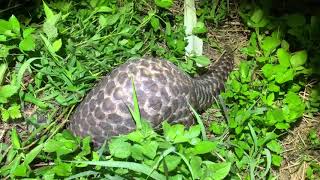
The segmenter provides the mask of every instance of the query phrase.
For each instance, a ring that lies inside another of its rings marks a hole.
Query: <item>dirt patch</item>
[[[305,179],[306,170],[311,162],[315,162],[320,164],[320,149],[312,146],[312,145],[308,136],[311,129],[314,128],[318,134],[320,139],[320,112],[316,117],[304,116],[301,121],[292,130],[288,131],[288,135],[282,140],[282,144],[285,149],[284,154],[284,159],[281,166],[279,170],[279,179],[284,180],[296,180]]]

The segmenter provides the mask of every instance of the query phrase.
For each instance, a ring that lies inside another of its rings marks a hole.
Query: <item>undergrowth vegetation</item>
[[[246,27],[250,30],[250,37],[245,47],[238,50],[248,58],[242,60],[229,77],[226,88],[213,108],[220,108],[220,118],[211,119],[209,127],[205,127],[200,115],[192,109],[197,123],[188,129],[181,124],[173,125],[164,122],[162,126],[163,133],[155,132],[140,115],[135,95],[135,108],[131,111],[138,129],[130,134],[114,138],[98,150],[92,148],[89,137],[82,139],[74,136],[64,128],[75,106],[102,76],[130,58],[151,55],[164,58],[174,63],[180,68],[191,75],[196,75],[199,69],[197,64],[207,65],[208,58],[202,57],[184,58],[186,44],[182,14],[173,14],[172,8],[175,2],[171,0],[139,1],[93,0],[89,1],[48,1],[39,7],[32,19],[20,18],[16,14],[0,18],[0,98],[1,128],[11,125],[9,136],[1,137],[4,141],[0,143],[0,176],[5,179],[26,177],[38,179],[76,178],[141,179],[277,179],[276,170],[282,165],[284,148],[279,141],[305,115],[311,117],[319,111],[319,85],[315,78],[320,75],[317,66],[320,62],[320,17],[297,12],[278,15],[273,14],[269,1],[240,2],[238,13]],[[228,0],[204,1],[198,4],[197,14],[200,20],[193,32],[207,42],[211,41],[207,35],[208,29],[218,26],[227,19],[230,9]],[[320,175],[319,161],[312,160],[306,174],[308,179],[317,179]],[[310,129],[309,137],[310,144],[318,150],[320,145],[319,129]],[[29,124],[23,129],[11,124]]]

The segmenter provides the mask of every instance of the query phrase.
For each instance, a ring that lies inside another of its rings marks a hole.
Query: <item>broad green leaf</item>
[[[55,152],[59,158],[62,155],[69,154],[73,152],[77,149],[78,145],[77,143],[70,134],[64,131],[63,133],[59,133],[55,135],[53,139],[50,139],[44,143],[43,151],[48,152]]]
[[[152,159],[154,159],[156,155],[159,144],[155,141],[151,141],[151,142],[144,144],[142,145],[144,146],[142,146],[144,150],[143,153],[145,155],[149,158]]]
[[[192,58],[196,63],[199,67],[204,67],[208,66],[211,62],[209,58],[205,56],[197,56]]]
[[[282,73],[277,73],[276,77],[275,79],[277,83],[282,84],[289,81],[293,80],[294,76],[294,70],[292,69],[288,69],[284,74]]]
[[[215,134],[219,135],[223,134],[223,133],[225,129],[225,127],[223,127],[220,123],[213,121],[210,126],[210,130]]]
[[[144,150],[142,146],[137,144],[133,144],[133,146],[131,148],[131,155],[134,159],[138,160],[142,160],[144,159],[143,152]]]
[[[44,22],[43,26],[43,30],[46,35],[47,35],[48,39],[49,40],[53,39],[57,37],[58,37],[58,31],[54,24],[52,24],[48,22]]]
[[[13,119],[17,119],[22,117],[20,109],[20,105],[14,104],[12,104],[8,109],[8,111],[10,115],[11,118]]]
[[[275,83],[272,83],[268,84],[268,90],[274,92],[279,92],[280,91],[280,87],[279,86],[274,84]]]
[[[304,65],[306,63],[308,56],[307,51],[303,50],[301,51],[295,52],[292,56],[290,60],[290,62],[293,68],[294,66],[294,68],[297,67]]]
[[[10,116],[10,115],[9,111],[5,109],[1,109],[1,116],[2,120],[1,118],[2,121],[7,122],[9,120]]]
[[[58,175],[59,176],[71,176],[72,174],[73,164],[69,163],[63,163],[61,162],[57,164],[53,167],[52,171],[53,169],[54,173]]]
[[[22,40],[19,44],[19,49],[22,51],[31,51],[35,49],[35,43],[32,37],[33,36],[28,36]]]
[[[20,87],[15,85],[3,85],[5,86],[0,86],[0,103],[5,103],[9,100],[7,99],[17,93]]]
[[[281,48],[280,47],[277,51],[277,55],[279,60],[279,63],[283,66],[288,67],[290,66],[290,62],[291,56],[285,49]]]
[[[207,32],[207,29],[204,23],[205,22],[198,21],[200,22],[197,22],[195,26],[194,26],[192,30],[193,34],[202,34]]]
[[[17,131],[15,127],[11,130],[11,142],[12,144],[15,149],[19,149],[21,148],[21,144],[19,136]]]
[[[107,26],[108,25],[108,21],[107,18],[104,17],[104,15],[100,15],[99,18],[99,25],[103,28]]]
[[[262,68],[263,75],[269,80],[272,79],[272,75],[273,76],[275,72],[274,71],[274,66],[271,64],[265,64]]]
[[[274,126],[278,129],[286,130],[290,128],[290,125],[287,123],[281,122],[279,123],[278,123]]]
[[[200,178],[202,174],[202,170],[201,165],[202,167],[202,161],[201,157],[197,156],[192,156],[190,162],[191,167],[194,173],[194,175],[196,179]]]
[[[23,32],[23,38],[25,38],[31,35],[35,30],[34,28],[29,28],[31,27],[24,29]]]
[[[268,144],[267,142],[267,147],[272,151],[278,154],[280,154],[283,150],[283,148],[279,142],[275,140],[270,141]]]
[[[118,139],[113,139],[109,144],[110,154],[115,157],[124,159],[130,156],[131,152],[131,144],[127,142],[126,142],[122,139],[116,138]]]
[[[28,165],[34,160],[41,151],[42,150],[44,145],[42,144],[41,144],[37,146],[31,150],[31,151],[27,153],[24,161],[23,164]]]
[[[215,180],[221,180],[223,179],[229,174],[231,167],[232,164],[229,162],[217,163],[209,162],[211,163],[207,163],[207,172],[209,176]]]
[[[181,161],[181,157],[173,155],[169,155],[165,156],[165,157],[160,164],[159,168],[161,172],[164,172],[164,167],[163,169],[164,165],[163,164],[165,163],[167,167],[168,171],[169,172],[175,170],[177,168]]]
[[[188,131],[185,131],[185,132],[184,136],[190,139],[195,138],[199,136],[201,132],[201,128],[200,125],[194,125],[190,127]]]
[[[262,19],[264,13],[263,12],[261,9],[256,9],[251,16],[250,19],[252,21],[256,24],[260,22]]]
[[[199,142],[199,143],[195,145],[193,152],[194,155],[201,154],[205,154],[216,150],[218,144],[217,142],[207,141],[203,141]]]
[[[53,51],[55,52],[59,51],[62,45],[62,43],[61,39],[57,39],[59,40],[54,41],[52,45]]]
[[[160,29],[160,22],[158,18],[154,16],[153,16],[150,21],[151,24],[154,30],[156,31]]]
[[[287,25],[291,27],[295,27],[304,26],[306,22],[305,16],[301,14],[291,14],[293,15],[288,15],[287,18]]]
[[[264,38],[262,42],[262,46],[261,46],[263,50],[265,55],[267,56],[271,55],[269,54],[274,51],[281,43],[280,39],[278,37],[274,36],[269,36],[265,38]]]
[[[11,25],[11,27],[14,33],[16,33],[19,37],[20,35],[20,24],[17,18],[13,15],[9,18],[9,22]]]
[[[0,34],[7,35],[8,35],[8,33],[10,34],[12,29],[11,24],[10,22],[9,24],[9,22],[2,19],[0,19]]]
[[[275,154],[272,154],[272,164],[278,167],[280,167],[281,163],[283,159],[283,157]]]
[[[12,174],[16,176],[18,176],[22,177],[27,176],[27,168],[28,170],[27,165],[23,164],[19,164],[14,170]]]
[[[248,63],[244,62],[243,61],[240,65],[240,74],[241,82],[250,82],[251,78],[249,75],[250,73],[250,68]]]
[[[162,8],[166,8],[166,9],[170,8],[173,4],[173,0],[155,0],[155,4],[160,7]]]

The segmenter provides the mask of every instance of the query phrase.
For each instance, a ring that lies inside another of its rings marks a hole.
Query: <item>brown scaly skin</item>
[[[182,123],[188,126],[193,124],[193,116],[189,109],[188,102],[197,110],[203,110],[209,107],[215,101],[214,99],[220,92],[223,88],[228,75],[233,67],[233,57],[229,52],[224,54],[214,66],[213,70],[202,76],[193,79],[170,62],[162,59],[152,58],[143,58],[133,61],[129,61],[121,65],[100,81],[91,91],[80,104],[72,116],[69,128],[75,135],[82,136],[91,136],[95,146],[100,146],[107,139],[120,134],[127,134],[135,129],[135,123],[131,116],[127,106],[133,107],[133,99],[132,97],[133,91],[131,78],[135,84],[141,115],[143,118],[149,120],[153,127],[159,126],[165,119],[170,123]]]

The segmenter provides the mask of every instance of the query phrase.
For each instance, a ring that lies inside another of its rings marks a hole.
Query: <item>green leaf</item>
[[[284,73],[280,73],[282,72],[277,73],[277,75],[275,79],[277,83],[282,84],[289,81],[293,80],[294,76],[294,71],[293,69],[289,69]]]
[[[52,19],[54,17],[54,13],[53,12],[47,5],[43,0],[44,11],[47,19]]]
[[[0,64],[0,86],[1,86],[4,79],[6,75],[7,67],[8,69],[8,64],[6,63],[2,63],[4,64]]]
[[[15,32],[19,37],[20,35],[20,24],[17,18],[13,15],[9,18],[9,22],[11,25],[11,27],[14,33]]]
[[[199,143],[195,145],[193,152],[194,155],[201,154],[205,154],[213,151],[216,150],[218,143],[219,142],[206,141],[203,141],[199,142]]]
[[[35,49],[35,43],[32,37],[33,36],[28,36],[22,40],[19,44],[19,49],[22,51],[31,51]]]
[[[289,48],[290,46],[288,42],[284,40],[282,40],[281,44],[281,48],[285,50],[285,51],[289,51]]]
[[[265,38],[264,38],[262,42],[262,46],[261,46],[263,50],[265,55],[268,56],[281,44],[281,42],[279,38],[275,36],[269,36]]]
[[[285,49],[281,48],[280,47],[277,51],[277,55],[279,60],[279,63],[283,66],[288,67],[290,66],[290,62],[291,56]]]
[[[51,170],[55,171],[53,172],[59,176],[71,176],[72,174],[73,164],[69,163],[63,163],[61,162],[59,163],[53,167],[53,169]]]
[[[155,4],[160,7],[162,8],[166,8],[166,9],[170,8],[173,4],[173,0],[155,0]]]
[[[202,161],[201,157],[196,156],[192,156],[190,161],[190,165],[194,173],[194,175],[196,179],[200,178],[200,177],[202,173],[202,169],[201,164],[202,166]]]
[[[250,75],[250,69],[249,64],[245,62],[241,62],[240,67],[240,76],[241,82],[250,82],[251,78],[249,75]]]
[[[199,23],[198,21],[194,27],[193,26],[192,33],[195,34],[202,34],[207,32],[207,29],[204,23],[204,22],[199,21]]]
[[[53,51],[55,52],[59,51],[62,45],[62,43],[61,39],[57,39],[59,40],[54,41],[52,45]]]
[[[29,28],[31,27],[24,29],[23,32],[23,38],[25,38],[31,35],[35,30],[34,28]]]
[[[134,159],[138,160],[142,160],[144,159],[143,152],[144,150],[142,146],[137,144],[134,144],[131,148],[131,155]]]
[[[20,109],[20,105],[14,104],[12,104],[8,109],[8,111],[10,115],[11,118],[13,119],[17,119],[22,117]]]
[[[162,161],[159,167],[160,171],[163,172],[164,172],[164,166],[163,164],[165,163],[167,167],[168,172],[175,170],[177,168],[181,161],[181,157],[173,155],[167,155]]]
[[[12,96],[18,92],[19,88],[18,86],[12,85],[3,85],[5,86],[0,86],[0,103],[6,103],[8,98]]]
[[[217,163],[209,162],[211,163],[207,163],[207,172],[209,176],[215,180],[221,180],[223,179],[229,174],[231,167],[232,164],[229,162]]]
[[[14,148],[16,149],[20,149],[21,147],[20,139],[17,131],[15,127],[14,127],[11,132],[11,142]]]
[[[50,40],[56,38],[58,35],[58,31],[56,27],[54,27],[56,26],[48,22],[45,22],[43,25],[43,30],[46,35],[47,35],[49,41]]]
[[[272,79],[272,75],[273,76],[275,72],[272,70],[274,70],[274,66],[271,64],[265,64],[262,68],[263,75],[269,80]]]
[[[111,160],[109,161],[71,161],[74,163],[84,163],[90,165],[100,166],[109,167],[120,168],[124,168],[132,170],[137,172],[142,173],[155,179],[162,180],[166,180],[166,177],[160,174],[154,169],[144,164],[141,164],[132,162],[128,162],[116,161]]]
[[[190,139],[195,138],[199,136],[201,132],[201,128],[200,125],[193,125],[195,126],[191,126],[187,132],[186,130],[184,136]]]
[[[263,12],[261,9],[256,9],[253,13],[250,18],[250,20],[257,24],[258,23],[261,21],[264,13]]]
[[[303,50],[301,51],[295,52],[292,56],[290,60],[290,62],[293,68],[294,66],[294,68],[297,67],[304,65],[306,63],[308,56],[307,51]]]
[[[305,16],[301,14],[291,14],[293,15],[288,15],[287,18],[287,25],[290,27],[295,27],[304,26],[306,22]]]
[[[283,148],[279,142],[275,140],[271,140],[268,144],[267,142],[267,147],[272,151],[278,154],[280,154],[283,150]]]
[[[9,22],[2,19],[0,19],[0,34],[2,34],[8,36],[12,34],[11,29],[12,31],[11,23],[9,23]]]
[[[25,165],[29,165],[37,156],[41,151],[42,150],[44,145],[42,144],[39,145],[34,148],[29,152],[27,153],[25,159],[23,163]]]
[[[160,28],[160,22],[158,18],[153,16],[150,21],[151,25],[155,31],[159,30]]]
[[[280,91],[280,87],[279,86],[274,84],[275,83],[272,83],[268,84],[268,90],[272,92],[279,92]]]
[[[291,127],[290,126],[288,123],[281,122],[279,123],[278,123],[274,126],[278,129],[287,130]]]
[[[63,155],[69,154],[73,152],[77,149],[78,145],[74,138],[69,132],[65,131],[61,132],[63,133],[59,133],[55,135],[53,139],[50,139],[44,143],[43,151],[48,152],[55,152],[59,158],[62,154]]]
[[[130,156],[131,152],[131,144],[127,142],[126,143],[123,139],[117,138],[115,139],[113,139],[109,144],[110,154],[115,157],[124,159]]]
[[[225,129],[225,127],[223,127],[220,123],[213,121],[210,126],[210,130],[215,134],[220,135],[222,135]]]
[[[9,120],[10,116],[9,111],[5,109],[3,109],[1,107],[1,113],[2,121],[7,122]]]
[[[99,18],[99,25],[103,28],[107,26],[108,25],[108,21],[107,18],[106,18],[102,15],[100,15]]]
[[[272,154],[272,164],[278,167],[280,167],[281,163],[283,159],[283,157],[275,154]]]
[[[20,164],[14,169],[13,173],[13,175],[18,176],[19,176],[23,177],[27,175],[27,168],[28,170],[27,166],[28,165]]]
[[[199,67],[204,67],[208,66],[211,62],[209,58],[205,56],[196,56],[192,58],[196,63]]]
[[[155,159],[154,158],[156,155],[159,144],[155,141],[152,141],[146,144],[142,144],[144,145],[142,146],[144,150],[143,153],[145,155],[149,158],[151,159]]]

